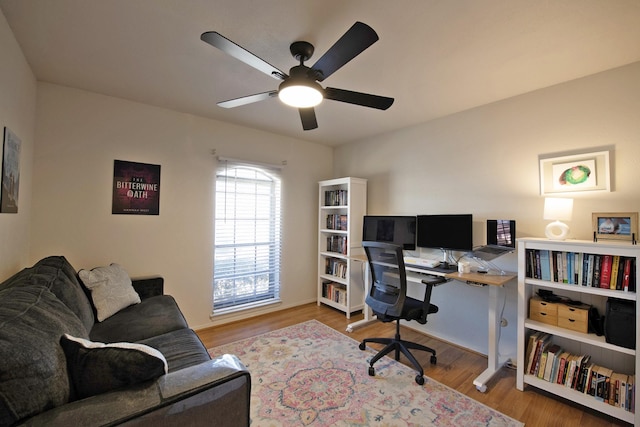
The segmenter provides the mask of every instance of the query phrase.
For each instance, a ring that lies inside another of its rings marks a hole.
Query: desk
[[[485,285],[489,285],[489,289],[488,344],[488,368],[476,378],[473,382],[477,389],[481,392],[485,392],[487,388],[487,383],[498,371],[504,365],[498,359],[498,338],[502,320],[499,316],[500,310],[500,296],[503,296],[504,290],[504,285],[518,276],[514,274],[498,275],[494,275],[474,273],[449,273],[444,276],[449,279],[480,284]]]
[[[467,283],[472,283],[484,285],[489,285],[488,350],[488,368],[476,378],[473,382],[479,392],[485,392],[487,389],[487,383],[498,371],[504,365],[498,359],[498,338],[501,326],[502,319],[498,318],[500,310],[500,296],[503,296],[504,290],[504,285],[517,277],[515,274],[497,275],[474,273],[443,273],[434,271],[427,274],[438,276],[443,276],[450,280],[456,280]],[[407,281],[421,284],[426,272],[424,269],[418,269],[406,266],[407,277]],[[364,319],[348,325],[347,331],[351,332],[356,328],[375,320],[375,316],[373,316],[370,309],[365,304],[364,313]],[[368,267],[365,270],[365,280],[367,289],[370,282],[370,273]],[[368,295],[367,290],[364,295]]]

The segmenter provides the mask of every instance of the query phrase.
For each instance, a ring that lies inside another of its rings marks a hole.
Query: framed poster
[[[547,195],[571,192],[596,191],[610,191],[609,151],[596,152],[556,157],[540,157],[540,195]]]
[[[114,160],[113,196],[112,205],[112,214],[147,215],[159,215],[160,177],[160,165],[148,164],[118,160]]]
[[[21,141],[14,133],[10,131],[8,127],[4,127],[2,166],[2,185],[0,193],[0,213],[18,213],[18,207],[19,183],[20,173],[20,161]]]

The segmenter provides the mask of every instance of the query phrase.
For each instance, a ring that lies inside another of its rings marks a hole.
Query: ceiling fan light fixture
[[[322,102],[323,95],[321,86],[315,82],[291,78],[281,83],[279,88],[278,95],[279,99],[284,103],[290,106],[298,108],[308,108],[316,106]]]

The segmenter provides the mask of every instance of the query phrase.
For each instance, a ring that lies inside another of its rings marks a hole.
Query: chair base
[[[400,339],[400,323],[398,319],[396,323],[396,334],[394,338],[367,338],[362,341],[359,346],[360,350],[366,349],[366,343],[376,343],[385,345],[385,347],[376,354],[370,361],[369,375],[374,376],[375,372],[373,365],[380,359],[393,351],[395,352],[395,360],[399,361],[400,357],[400,353],[404,354],[418,372],[418,374],[415,379],[418,384],[422,385],[425,382],[423,377],[424,373],[423,368],[410,351],[410,349],[425,351],[433,354],[430,359],[431,364],[437,364],[436,351],[429,347],[416,343]]]

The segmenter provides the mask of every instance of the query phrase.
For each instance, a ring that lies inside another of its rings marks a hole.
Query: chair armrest
[[[164,281],[163,277],[157,276],[151,276],[149,277],[132,278],[132,284],[135,290],[139,295],[141,299],[148,298],[154,296],[163,295],[164,291]]]
[[[233,355],[227,354],[209,361],[164,375],[156,380],[123,389],[94,396],[57,407],[26,420],[21,426],[65,426],[76,425],[107,426],[124,424],[137,426],[180,425],[198,426],[202,425],[249,426],[250,375],[245,366]]]

